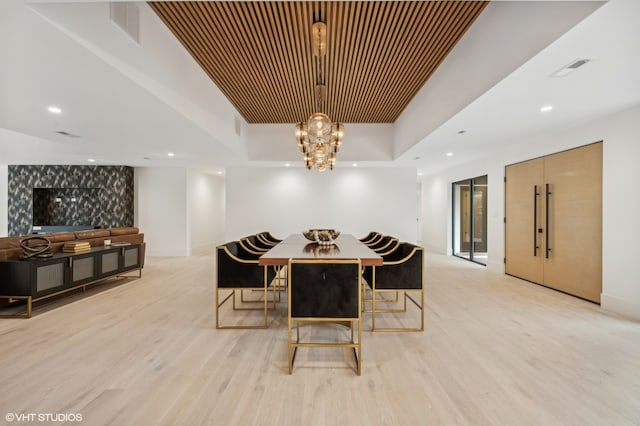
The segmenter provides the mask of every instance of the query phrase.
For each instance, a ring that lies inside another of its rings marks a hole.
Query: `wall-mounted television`
[[[102,223],[101,216],[101,188],[33,188],[33,227],[52,226],[87,227],[92,228],[96,227]]]

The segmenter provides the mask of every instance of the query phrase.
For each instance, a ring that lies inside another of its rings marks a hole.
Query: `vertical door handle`
[[[539,248],[537,244],[537,233],[538,231],[537,226],[537,222],[538,198],[537,198],[539,194],[537,185],[534,185],[534,196],[533,194],[534,202],[534,207],[533,222],[534,234],[533,243],[534,253],[534,257],[538,256],[537,255],[537,249]]]
[[[545,215],[545,258],[549,259],[549,252],[552,251],[549,244],[549,200],[552,193],[550,190],[550,184],[546,184],[546,192]]]

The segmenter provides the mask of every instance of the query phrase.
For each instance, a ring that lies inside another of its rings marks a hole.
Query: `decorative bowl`
[[[317,243],[321,245],[329,245],[333,244],[335,239],[339,236],[340,232],[333,229],[310,229],[307,231],[303,231],[303,235],[309,240]]]

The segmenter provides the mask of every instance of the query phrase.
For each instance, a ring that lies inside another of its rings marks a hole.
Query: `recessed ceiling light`
[[[352,166],[354,167],[358,167],[358,164],[357,163],[353,163]]]
[[[222,171],[218,171],[217,173],[218,175],[222,175],[224,173]]]
[[[170,157],[174,157],[176,155],[172,152],[170,152],[166,154]]]
[[[452,157],[453,155],[453,153],[451,152],[447,152],[446,155],[448,157]]]
[[[553,106],[549,105],[547,105],[540,108],[541,113],[542,112],[547,112],[552,110],[553,108]]]
[[[91,163],[94,163],[96,160],[92,158],[89,158],[87,161]]]
[[[424,174],[422,172],[418,172],[417,174],[418,176],[422,176]]]
[[[417,156],[413,159],[415,160],[419,160],[422,158],[419,156]]]
[[[464,130],[460,130],[456,133],[460,134],[462,134],[466,133],[466,130],[462,129]]]
[[[290,163],[285,163],[285,167],[290,167]]]
[[[62,112],[62,110],[58,107],[54,106],[50,106],[47,108],[50,113],[57,114],[61,114]]]

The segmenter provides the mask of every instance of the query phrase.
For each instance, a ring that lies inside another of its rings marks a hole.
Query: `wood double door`
[[[602,141],[590,145],[507,166],[505,170],[505,254],[505,273],[549,287],[598,303],[602,289]]]

